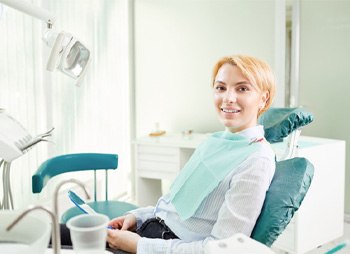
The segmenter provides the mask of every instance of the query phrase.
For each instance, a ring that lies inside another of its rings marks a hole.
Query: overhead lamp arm
[[[42,20],[47,24],[48,28],[52,28],[53,25],[56,19],[50,12],[38,6],[32,4],[26,1],[20,0],[0,0],[0,3],[2,3],[8,6],[27,14]]]

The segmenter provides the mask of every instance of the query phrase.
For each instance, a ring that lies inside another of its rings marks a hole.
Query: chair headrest
[[[314,119],[313,114],[307,111],[302,108],[271,108],[261,115],[258,122],[264,126],[266,140],[272,143],[280,142],[291,133],[295,130],[311,123]]]

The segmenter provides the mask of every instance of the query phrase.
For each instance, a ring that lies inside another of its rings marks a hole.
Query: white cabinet
[[[298,156],[306,158],[312,162],[315,168],[314,177],[309,190],[299,210],[295,215],[292,221],[286,229],[273,245],[274,248],[283,250],[292,253],[304,253],[320,246],[342,236],[343,234],[344,212],[344,193],[345,171],[345,141],[326,139],[307,137],[301,137],[299,143]]]
[[[281,236],[277,240],[272,247],[278,252],[280,250],[290,253],[304,253],[330,241],[342,236],[343,232],[344,200],[345,160],[345,141],[337,140],[300,136],[297,156],[308,158],[315,167],[314,177],[308,193],[305,198],[303,204]],[[155,205],[158,199],[161,195],[161,180],[173,180],[192,154],[194,150],[208,135],[202,134],[194,134],[190,137],[185,138],[179,134],[169,134],[159,137],[144,137],[140,138],[135,141],[136,189],[136,196],[139,206]],[[273,144],[273,148],[276,152],[277,156],[283,153],[286,142]]]
[[[161,180],[173,180],[192,154],[195,148],[205,139],[206,135],[202,134],[193,134],[189,137],[184,138],[181,134],[168,134],[167,135],[158,137],[143,137],[138,139],[135,143],[135,150],[136,182],[136,196],[137,202],[140,206],[155,205],[159,197],[162,195],[161,190]]]

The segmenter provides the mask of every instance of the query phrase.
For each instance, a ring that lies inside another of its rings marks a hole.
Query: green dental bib
[[[257,151],[259,147],[258,143],[238,134],[227,132],[217,132],[211,136],[197,148],[190,159],[185,165],[175,180],[170,189],[170,196],[172,204],[174,205],[181,219],[186,220],[192,216],[205,198],[213,191],[226,176],[230,172],[235,169],[252,154]]]

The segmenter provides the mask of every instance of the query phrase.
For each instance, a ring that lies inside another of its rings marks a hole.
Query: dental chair
[[[97,212],[107,215],[111,219],[122,215],[126,212],[137,208],[137,206],[130,203],[108,199],[108,170],[115,170],[118,166],[118,155],[114,154],[90,153],[82,153],[78,154],[68,154],[54,157],[47,160],[43,163],[41,165],[32,177],[32,193],[40,193],[44,187],[49,181],[52,178],[58,175],[69,172],[88,171],[86,170],[93,171],[94,179],[94,201],[86,203],[90,206]],[[105,170],[105,200],[101,201],[97,201],[97,171],[101,170]],[[64,212],[61,218],[61,223],[66,223],[70,218],[83,213],[78,207],[73,207]],[[67,202],[70,202],[68,196],[67,197]]]
[[[301,108],[271,108],[259,118],[259,123],[264,124],[265,134],[265,138],[271,143],[280,142],[287,138],[287,145],[283,154],[276,162],[276,170],[270,186],[267,192],[263,206],[250,238],[242,234],[238,234],[226,239],[208,242],[205,250],[207,254],[214,254],[218,253],[223,254],[235,253],[246,254],[270,254],[274,252],[269,248],[290,222],[294,214],[299,208],[311,184],[314,172],[314,167],[306,158],[296,157],[298,140],[302,128],[313,121],[313,115]]]

